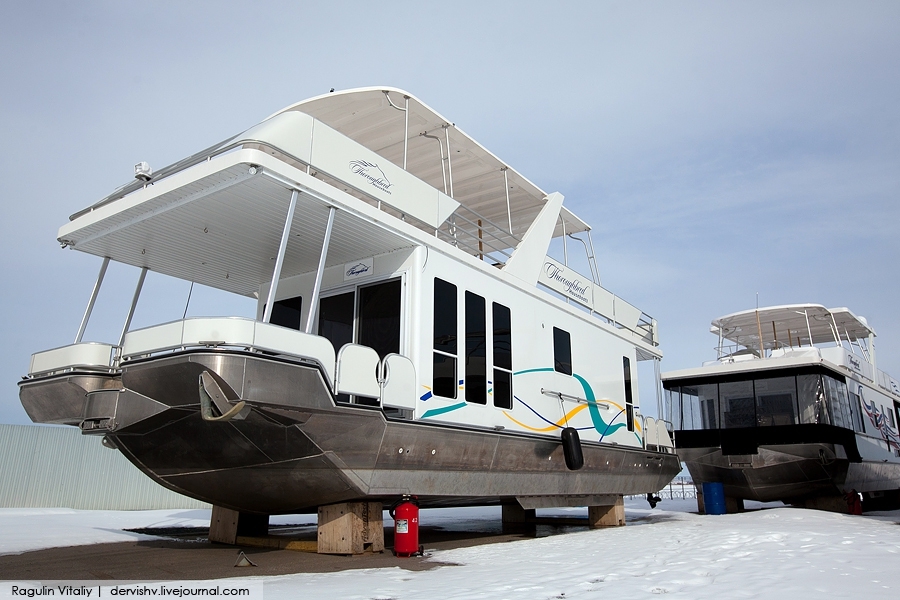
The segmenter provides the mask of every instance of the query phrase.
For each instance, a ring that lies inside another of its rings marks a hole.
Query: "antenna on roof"
[[[135,178],[141,181],[147,182],[151,179],[152,171],[150,166],[147,162],[143,161],[138,163],[134,166],[134,174]]]

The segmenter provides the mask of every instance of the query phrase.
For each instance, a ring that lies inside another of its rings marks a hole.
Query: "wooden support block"
[[[502,505],[502,523],[507,524],[523,524],[535,519],[536,517],[536,510],[534,509],[527,510],[522,508],[518,503],[513,504],[506,504]]]
[[[614,505],[604,506],[588,506],[588,520],[590,528],[595,528],[617,526],[625,526],[624,498],[619,496]]]
[[[737,513],[744,512],[744,499],[726,496],[725,497],[726,514],[733,514]]]
[[[832,512],[844,513],[848,513],[848,507],[845,499],[841,496],[817,496],[819,497],[808,498],[802,501],[792,502],[793,505],[809,509],[820,510]]]
[[[361,554],[365,552],[384,552],[384,541],[382,511],[382,504],[378,502],[350,502],[318,507],[318,533],[317,552],[325,554],[339,554],[344,555]]]
[[[216,542],[233,545],[236,543],[238,522],[239,518],[239,511],[229,509],[214,505],[212,511],[208,539],[212,542]]]
[[[255,514],[237,511],[214,505],[212,510],[208,540],[215,542],[236,545],[238,536],[265,536],[268,532],[268,515]]]
[[[702,488],[696,486],[696,499],[698,507],[698,513],[702,515],[705,514],[705,509],[704,500],[702,492]]]

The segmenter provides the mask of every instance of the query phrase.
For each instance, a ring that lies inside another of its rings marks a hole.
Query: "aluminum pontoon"
[[[73,344],[35,354],[20,390],[21,401],[34,422],[73,425],[120,451],[149,476],[170,489],[230,510],[260,514],[293,513],[336,502],[393,500],[404,494],[416,495],[424,507],[518,502],[522,507],[609,504],[610,497],[655,492],[681,469],[664,423],[641,414],[637,392],[636,361],[660,359],[656,321],[600,286],[587,225],[563,205],[560,193],[546,194],[425,104],[400,89],[366,88],[328,94],[287,107],[249,130],[154,173],[139,164],[136,180],[74,216],[58,231],[61,245],[102,258],[100,274]],[[132,331],[130,326],[147,270],[259,300],[256,318],[187,318]],[[120,340],[90,343],[82,339],[109,260],[139,268],[138,284]],[[588,251],[593,276],[586,277],[546,255],[552,237],[576,240]],[[578,471],[566,468],[560,432],[577,429],[585,465]]]
[[[717,358],[701,367],[662,374],[680,458],[686,463],[695,484],[719,481],[735,510],[743,500],[776,501],[828,509],[846,509],[842,496],[855,490],[863,495],[863,507],[871,509],[900,503],[900,438],[897,433],[900,416],[900,388],[897,381],[876,367],[874,332],[865,319],[844,308],[827,308],[813,303],[762,308],[735,313],[713,320],[711,332],[718,336]]]

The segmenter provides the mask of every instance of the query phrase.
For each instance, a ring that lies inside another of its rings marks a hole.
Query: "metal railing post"
[[[324,268],[336,211],[335,207],[330,206],[327,224],[314,285],[311,298],[309,311],[305,328],[305,333],[311,333],[313,321],[315,317],[319,301],[319,295],[321,288]]]
[[[511,207],[509,194],[508,173],[508,167],[503,167],[502,169],[504,176],[504,182],[506,201],[508,221],[509,233],[512,235]]]
[[[91,315],[110,260],[110,257],[104,257],[98,276],[93,289],[74,342],[76,344],[81,343],[88,322]]]
[[[280,278],[282,268],[287,244],[289,238],[294,214],[299,194],[299,190],[292,190],[291,200],[289,205],[284,228],[277,256],[272,280],[270,286],[263,318],[263,323],[268,323],[271,318],[276,295],[278,282]]]
[[[125,323],[117,345],[120,347],[123,345],[125,336],[129,329],[131,324],[136,307],[148,269],[147,267],[143,267],[140,274]]]
[[[449,132],[450,124],[445,124],[444,126],[447,150],[448,180],[449,178],[449,195],[452,199],[454,196],[453,187],[452,168],[451,149],[450,145]]]

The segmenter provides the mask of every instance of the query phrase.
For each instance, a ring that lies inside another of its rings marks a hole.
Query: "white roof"
[[[327,205],[318,199],[345,194],[323,180],[306,175],[305,167],[246,144],[242,133],[155,172],[150,182],[135,181],[125,185],[106,198],[73,216],[59,231],[60,242],[81,251],[248,296],[270,279],[290,196],[290,181],[305,181],[293,223],[282,278],[316,269],[327,216]],[[503,168],[509,180],[514,233],[521,238],[545,203],[545,193],[454,126],[449,127],[454,199],[505,229],[508,220]],[[295,104],[269,118],[291,111],[303,112],[400,166],[403,161],[404,114],[390,104],[404,105],[405,91],[378,87],[332,93]],[[339,211],[326,262],[328,266],[413,246],[417,242],[397,228],[380,212],[363,205],[361,220]],[[440,150],[435,140],[418,135],[422,132],[443,137],[447,120],[420,101],[409,96],[410,129],[407,171],[438,190],[444,191]],[[588,230],[589,226],[563,208],[567,234]]]
[[[544,205],[547,193],[486,149],[447,119],[404,90],[390,87],[367,87],[329,93],[293,104],[268,117],[264,122],[285,112],[298,111],[311,116],[399,166],[403,164],[405,113],[390,104],[403,107],[409,97],[409,138],[407,144],[407,171],[436,189],[449,195],[452,170],[452,198],[505,230],[508,226],[505,180],[509,185],[509,211],[512,216],[512,233],[520,239]],[[238,134],[171,165],[153,172],[154,182],[197,162],[240,139],[242,134]],[[130,182],[95,204],[72,215],[70,221],[94,209],[117,200],[141,187],[141,182]],[[591,229],[589,225],[564,206],[559,214],[565,222],[565,233],[580,233]],[[437,141],[422,134],[438,137],[446,152],[446,138],[448,134],[451,157],[446,169],[442,169],[442,150]],[[563,235],[563,225],[558,224],[553,237]],[[445,191],[444,175],[446,171],[448,181]]]
[[[798,344],[801,340],[804,345],[809,345],[811,334],[813,344],[835,342],[835,326],[841,339],[846,340],[849,334],[850,339],[865,338],[870,334],[876,334],[863,317],[858,317],[845,307],[829,309],[819,304],[795,304],[759,308],[734,313],[712,320],[711,332],[737,344],[750,348],[759,348],[759,340],[761,332],[764,347],[772,348],[778,345]]]
[[[522,236],[544,204],[547,193],[512,168],[422,101],[403,90],[390,87],[365,87],[329,93],[296,103],[271,116],[294,110],[308,114],[398,165],[403,165],[405,113],[391,105],[404,106],[405,98],[409,97],[409,135],[407,155],[407,171],[439,190],[444,191],[444,179],[438,142],[421,134],[436,136],[445,144],[446,135],[444,126],[448,126],[454,199],[497,224],[507,224],[507,209],[504,188],[504,168],[510,187],[509,192],[514,234]],[[564,207],[561,214],[566,223],[566,233],[576,233],[590,230],[587,224]],[[560,225],[555,235],[563,234]]]

